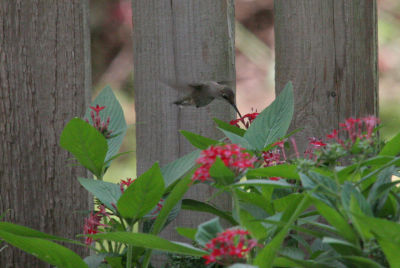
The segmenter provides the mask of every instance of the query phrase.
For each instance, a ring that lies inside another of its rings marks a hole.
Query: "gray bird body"
[[[189,83],[185,85],[172,85],[168,84],[168,86],[180,92],[187,92],[186,96],[174,102],[174,104],[181,106],[190,106],[203,107],[209,104],[215,99],[225,100],[227,102],[234,108],[237,113],[241,116],[236,106],[235,101],[235,95],[233,91],[229,85],[212,81],[206,81],[204,82]]]

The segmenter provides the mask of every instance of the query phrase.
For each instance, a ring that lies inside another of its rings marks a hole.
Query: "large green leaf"
[[[242,137],[231,132],[227,131],[223,129],[219,129],[225,134],[226,137],[230,139],[232,143],[237,144],[249,150],[254,150],[255,148],[255,147],[251,145],[249,141],[243,137]]]
[[[177,227],[176,230],[180,235],[194,241],[195,239],[195,234],[196,236],[197,229],[193,228]]]
[[[320,214],[335,228],[340,235],[348,241],[354,244],[354,245],[358,245],[358,238],[356,233],[348,222],[348,220],[341,215],[336,209],[329,206],[323,202],[316,198],[314,198],[313,203],[317,209]]]
[[[123,111],[120,104],[116,98],[110,86],[108,86],[103,89],[91,104],[92,107],[97,105],[106,107],[99,114],[103,122],[105,122],[109,116],[110,118],[110,123],[108,129],[112,131],[111,135],[117,135],[107,140],[108,144],[108,151],[106,157],[106,161],[118,153],[119,149],[126,134],[127,128],[126,122],[124,116]],[[92,120],[90,114],[91,109],[89,107],[86,112],[85,117],[87,119],[92,123]]]
[[[162,167],[161,170],[165,182],[165,186],[168,187],[170,186],[189,171],[195,164],[196,159],[198,158],[200,154],[200,150],[196,150],[190,153],[189,153]]]
[[[230,125],[230,124],[216,118],[213,118],[214,121],[217,125],[219,129],[227,131],[240,136],[243,137],[246,131],[244,129],[236,127],[237,126]]]
[[[379,154],[381,156],[397,156],[400,152],[400,133],[399,133],[388,142],[384,146]]]
[[[103,166],[108,149],[106,140],[103,135],[92,126],[80,118],[72,118],[67,124],[61,134],[60,141],[60,146],[73,154],[76,159],[85,167],[98,177],[102,176]]]
[[[226,220],[232,224],[235,225],[239,224],[233,219],[233,218],[230,214],[215,207],[211,205],[197,200],[189,199],[183,199],[182,202],[182,209],[196,211],[201,212],[205,212],[209,213],[214,214],[214,215]]]
[[[250,169],[247,171],[246,176],[248,179],[258,177],[280,177],[288,179],[300,179],[299,175],[297,171],[297,167],[295,165],[285,164],[281,164],[283,165],[278,165],[267,167],[262,168]]]
[[[118,201],[117,205],[118,209],[122,216],[129,218],[134,218],[134,219],[142,217],[145,215],[158,204],[164,192],[164,181],[158,163],[155,163],[149,170],[144,173],[139,177],[127,188]]]
[[[189,188],[192,183],[191,177],[193,173],[189,173],[189,174],[178,182],[174,187],[171,192],[168,196],[159,214],[156,219],[151,231],[151,233],[157,235],[162,229],[167,221],[171,211],[180,201]],[[144,257],[143,263],[143,267],[147,267],[149,263],[152,252],[151,250],[147,250]]]
[[[66,242],[75,244],[79,244],[84,245],[74,240],[73,240],[52,235],[47,234],[27,227],[15,224],[8,222],[0,222],[0,231],[2,231],[10,233],[14,235],[26,237],[38,238],[52,240]]]
[[[62,268],[75,268],[88,267],[84,261],[75,253],[69,249],[53,242],[44,239],[33,237],[21,236],[10,233],[0,229],[0,238],[6,242],[48,263],[56,266]]]
[[[125,243],[136,247],[140,247],[149,249],[153,249],[173,253],[186,255],[197,256],[202,256],[208,253],[203,250],[194,247],[188,244],[177,242],[169,241],[160,237],[150,234],[141,233],[121,232],[112,232],[110,233],[104,233],[93,235],[94,238],[104,239],[119,242]]]
[[[208,148],[209,146],[218,144],[219,142],[220,141],[208,138],[202,136],[188,131],[182,130],[180,130],[180,133],[194,146],[202,150],[204,150]]]
[[[83,187],[91,193],[102,202],[105,206],[111,210],[115,210],[114,206],[118,204],[117,203],[122,193],[119,185],[114,183],[107,182],[98,180],[82,178],[78,178],[78,180]]]
[[[264,268],[268,268],[272,267],[278,251],[281,247],[284,240],[292,225],[298,218],[301,213],[310,205],[310,201],[308,196],[302,196],[300,203],[295,200],[288,207],[288,211],[293,211],[293,213],[290,213],[290,216],[286,224],[274,238],[262,249],[254,260],[254,264]]]
[[[215,218],[210,220],[199,225],[196,232],[195,239],[198,244],[204,247],[210,240],[216,237],[217,237],[218,233],[224,232],[223,231],[223,229],[219,221],[219,218]]]
[[[293,86],[291,82],[288,82],[279,96],[274,101],[271,105],[262,111],[252,123],[243,137],[255,148],[261,151],[268,145],[276,141],[285,135],[288,129],[292,119],[294,109]]]

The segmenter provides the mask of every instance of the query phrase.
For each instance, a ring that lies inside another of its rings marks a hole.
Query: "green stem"
[[[126,268],[131,268],[132,266],[132,259],[133,247],[130,243],[129,245],[128,243],[127,256]],[[134,226],[136,222],[136,220],[133,220],[132,224],[129,227],[128,231],[134,232]]]
[[[240,217],[240,213],[239,200],[234,189],[231,189],[233,201],[234,208],[236,213],[235,213],[237,217],[237,219],[234,219],[241,224]]]

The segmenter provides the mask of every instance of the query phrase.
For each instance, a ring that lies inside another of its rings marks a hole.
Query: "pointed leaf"
[[[213,118],[214,121],[217,125],[219,129],[227,131],[237,135],[243,137],[246,131],[244,129],[231,125],[230,124],[216,118]]]
[[[133,182],[125,191],[120,198],[117,203],[118,210],[121,214],[123,216],[127,218],[132,218],[134,219],[142,217],[145,215],[158,204],[163,194],[164,190],[164,181],[162,177],[161,170],[156,162],[149,170],[144,173]]]
[[[102,202],[105,206],[111,210],[115,210],[114,206],[112,204],[116,205],[122,193],[118,184],[97,180],[92,179],[78,178],[78,180],[83,187],[91,193]]]
[[[217,234],[223,231],[223,229],[219,221],[219,218],[215,218],[210,220],[199,225],[195,236],[195,241],[200,245],[204,247],[209,241],[217,236]]]
[[[149,249],[153,249],[178,254],[196,256],[202,256],[208,253],[203,250],[194,247],[188,244],[178,242],[170,241],[154,235],[150,234],[139,233],[123,232],[113,232],[109,233],[103,233],[94,235],[91,237],[125,243],[136,247],[140,247]]]
[[[22,236],[15,235],[7,232],[3,230],[0,230],[0,238],[6,242],[48,263],[57,267],[74,268],[88,267],[86,263],[75,253],[71,250],[53,242],[44,239]]]
[[[60,146],[73,154],[78,161],[86,168],[99,178],[102,173],[104,163],[108,148],[106,139],[104,137],[100,132],[83,120],[79,118],[72,118],[67,124],[61,133],[60,142]]]
[[[114,137],[107,140],[108,145],[108,149],[106,157],[106,161],[118,153],[119,149],[126,134],[127,127],[122,108],[119,102],[112,91],[111,87],[108,86],[103,89],[90,105],[91,106],[95,106],[97,105],[105,107],[99,114],[103,122],[105,122],[109,116],[110,117],[110,121],[108,129],[112,131],[111,135],[118,135]],[[85,118],[89,120],[92,124],[92,120],[90,114],[91,109],[89,107],[85,114]]]
[[[188,131],[182,130],[180,130],[180,133],[194,146],[199,149],[204,150],[208,148],[209,146],[218,144],[220,142],[218,141],[213,139],[207,138],[202,136]]]
[[[288,82],[278,97],[274,100],[272,104],[262,111],[252,123],[243,137],[255,148],[261,151],[268,145],[276,141],[285,135],[288,129],[292,119],[294,107],[293,86],[291,82]]]

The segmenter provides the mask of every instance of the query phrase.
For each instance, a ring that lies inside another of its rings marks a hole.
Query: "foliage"
[[[102,103],[93,103],[88,113],[93,120],[72,119],[67,125],[61,137],[61,145],[72,153],[78,161],[95,175],[97,180],[78,178],[83,187],[96,196],[98,205],[85,222],[84,236],[86,244],[94,249],[95,254],[84,259],[86,263],[53,241],[63,241],[58,238],[4,223],[0,223],[0,237],[5,241],[59,267],[69,267],[74,260],[76,267],[151,267],[150,260],[154,250],[169,254],[168,267],[394,267],[399,263],[400,237],[400,197],[394,175],[399,175],[400,157],[400,133],[384,145],[379,141],[376,132],[379,121],[375,117],[349,118],[322,141],[312,137],[303,155],[298,152],[295,140],[287,133],[293,112],[293,87],[289,82],[279,97],[267,108],[259,114],[252,114],[231,124],[215,119],[218,128],[226,135],[226,139],[218,141],[185,131],[181,132],[197,150],[163,167],[157,163],[136,179],[128,179],[116,184],[101,181],[110,163],[115,158],[120,144],[109,140],[123,137],[123,120],[116,119],[120,124],[111,124],[118,112],[109,112],[105,118],[101,113],[107,111],[109,98],[104,98]],[[159,237],[159,233],[175,218],[181,209],[210,213],[216,217],[194,228],[182,226],[176,229],[180,235],[191,240],[192,244],[169,241]],[[198,183],[205,183],[232,196],[233,206],[232,211],[225,211],[206,202],[182,198],[190,187]],[[56,245],[43,256],[42,249]],[[220,218],[225,219],[226,229],[220,223]],[[117,104],[111,109],[121,109]]]

